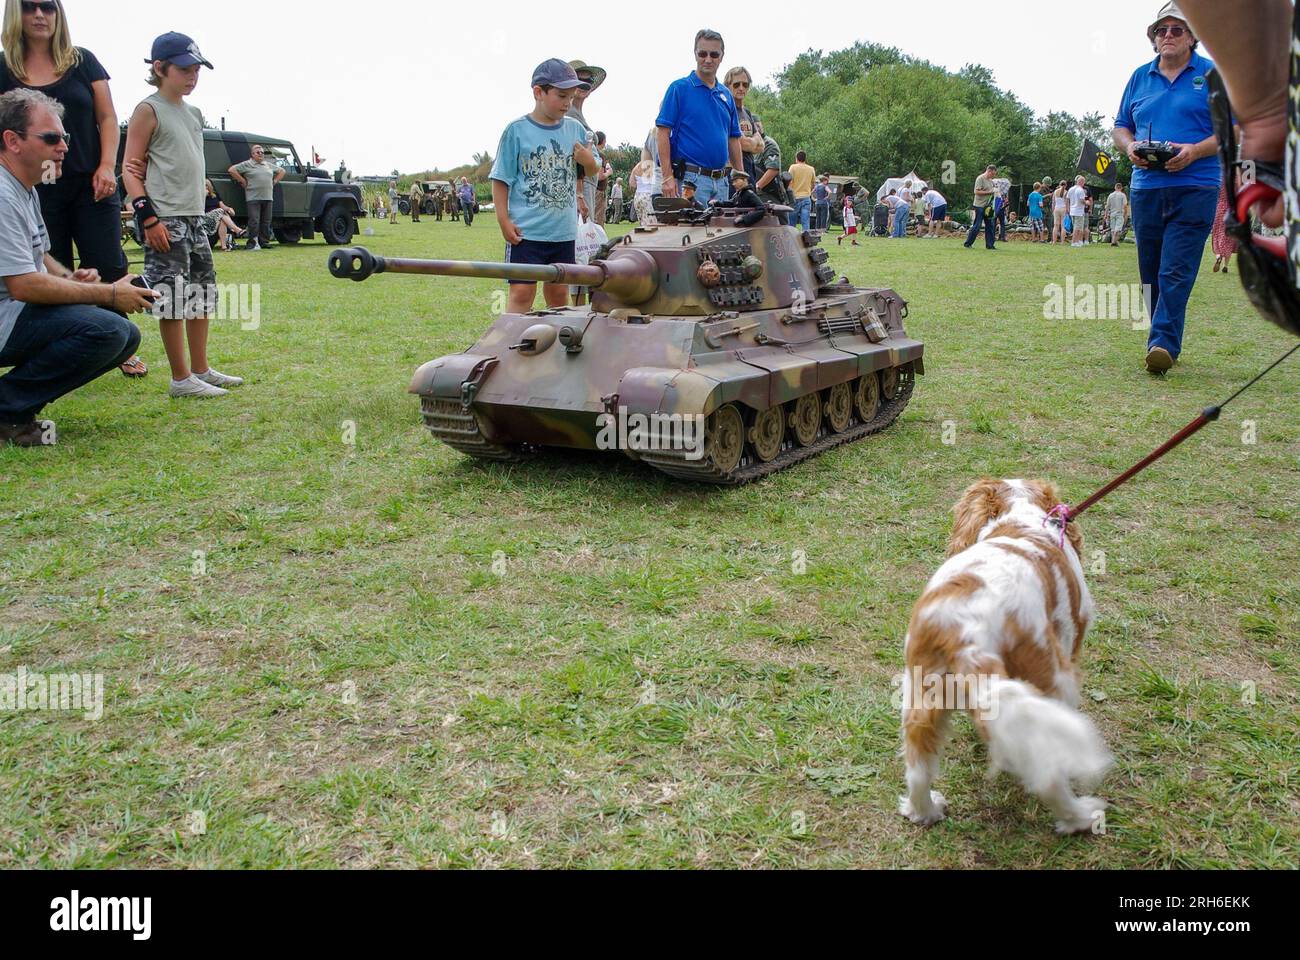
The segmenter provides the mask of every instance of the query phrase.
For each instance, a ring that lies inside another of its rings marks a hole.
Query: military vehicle
[[[338,183],[331,174],[302,163],[292,143],[286,140],[230,131],[206,129],[204,133],[206,172],[220,198],[236,211],[235,219],[241,226],[246,225],[247,215],[244,189],[229,176],[228,168],[250,158],[252,145],[262,144],[267,161],[283,169],[286,174],[276,186],[272,211],[272,226],[275,237],[280,243],[293,244],[303,239],[313,239],[318,232],[327,244],[338,245],[349,243],[358,231],[357,219],[366,216],[360,186]]]
[[[451,182],[444,180],[419,181],[424,192],[424,198],[421,204],[421,215],[432,216],[435,212],[434,194],[439,192],[448,197],[453,189]],[[398,203],[398,210],[401,215],[410,215],[410,203],[409,196],[400,196]],[[409,195],[409,187],[406,191]]]
[[[416,371],[409,390],[420,397],[423,418],[433,437],[473,457],[513,461],[543,448],[614,449],[675,477],[726,486],[748,482],[888,427],[908,404],[917,374],[923,373],[923,345],[904,332],[907,302],[891,288],[858,288],[836,276],[815,236],[785,225],[789,207],[690,209],[682,200],[657,199],[654,222],[602,246],[588,264],[527,265],[382,258],[360,247],[334,250],[327,263],[333,276],[360,281],[381,272],[514,279],[591,287],[591,306],[501,315],[469,350],[427,362]]]
[[[357,218],[366,216],[360,185],[337,183],[331,174],[301,162],[292,143],[285,140],[232,131],[204,128],[205,177],[211,180],[219,198],[234,209],[236,222],[242,226],[247,225],[247,207],[244,190],[229,174],[229,167],[251,158],[252,145],[263,144],[267,161],[285,170],[285,176],[275,187],[272,213],[272,227],[277,241],[291,245],[303,239],[313,239],[319,230],[326,243],[340,245],[348,243],[358,231]],[[127,124],[121,123],[116,171],[121,191],[122,162],[127,138]],[[139,233],[132,226],[130,235]]]

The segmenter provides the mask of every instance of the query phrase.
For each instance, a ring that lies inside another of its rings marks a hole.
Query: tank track
[[[899,368],[899,382],[896,396],[891,400],[882,402],[878,413],[870,422],[856,421],[842,432],[831,432],[824,420],[818,439],[803,447],[787,437],[784,448],[772,461],[763,462],[747,453],[737,468],[728,472],[721,471],[706,457],[696,460],[687,460],[684,452],[659,452],[640,455],[640,460],[669,475],[681,479],[718,485],[742,485],[772,474],[838,446],[858,440],[887,428],[899,417],[910,400],[915,384],[914,368],[909,364]]]
[[[526,455],[522,451],[488,441],[483,435],[473,411],[465,409],[460,401],[421,396],[421,414],[426,426],[434,438],[461,452],[473,457],[503,461],[515,461],[525,459]]]

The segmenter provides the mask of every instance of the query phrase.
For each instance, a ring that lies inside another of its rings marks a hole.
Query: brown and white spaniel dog
[[[1083,539],[1075,523],[1066,525],[1064,538],[1050,512],[1061,503],[1055,486],[1042,480],[982,480],[969,487],[955,507],[947,560],[935,574],[914,608],[905,640],[902,728],[908,794],[900,798],[899,811],[915,823],[928,826],[944,818],[947,801],[932,788],[952,711],[968,709],[990,752],[990,777],[1009,771],[1053,810],[1061,834],[1097,829],[1106,803],[1094,797],[1074,795],[1071,782],[1089,787],[1100,781],[1112,760],[1094,724],[1077,710],[1080,686],[1076,665],[1085,633],[1093,621],[1094,609],[1080,559]]]

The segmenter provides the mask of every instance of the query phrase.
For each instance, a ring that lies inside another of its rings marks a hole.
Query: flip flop
[[[138,355],[134,355],[121,365],[120,369],[125,376],[132,378],[142,378],[147,375],[148,369],[143,360]]]

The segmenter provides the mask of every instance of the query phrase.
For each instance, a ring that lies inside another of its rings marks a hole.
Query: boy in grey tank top
[[[213,68],[190,37],[168,32],[153,42],[149,83],[159,89],[136,107],[129,122],[123,167],[123,181],[145,241],[145,278],[161,295],[155,310],[172,377],[169,393],[173,397],[210,397],[223,395],[243,382],[241,378],[225,375],[210,367],[207,355],[209,320],[217,299],[215,271],[204,220],[205,170],[201,114],[183,101],[195,88],[201,67]]]

